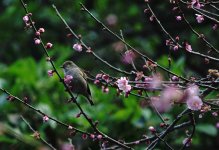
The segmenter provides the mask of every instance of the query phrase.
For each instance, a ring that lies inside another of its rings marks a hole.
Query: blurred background
[[[59,1],[51,0],[25,0],[28,10],[33,14],[32,18],[35,22],[37,28],[43,27],[46,31],[42,36],[44,43],[49,42],[53,43],[53,47],[49,52],[58,68],[65,60],[73,60],[77,65],[95,75],[102,70],[110,75],[119,77],[124,75],[112,70],[89,54],[84,51],[79,53],[73,50],[72,46],[77,42],[72,36],[68,37],[69,32],[57,16],[51,4],[55,4],[65,19],[76,33],[81,35],[85,43],[89,46],[100,56],[111,64],[128,71],[133,67],[129,64],[125,64],[122,60],[122,55],[125,51],[125,46],[117,39],[105,31],[87,14],[80,10],[80,1],[98,18],[104,23],[113,31],[119,34],[121,29],[126,41],[141,52],[146,54],[163,66],[168,67],[168,55],[170,55],[172,62],[171,71],[186,77],[194,76],[198,78],[205,77],[209,68],[214,69],[219,69],[218,64],[210,61],[207,65],[203,58],[187,54],[185,50],[171,51],[165,44],[167,38],[157,23],[149,20],[151,14],[145,14],[143,9],[147,8],[143,0],[130,1],[126,0],[121,1],[113,0],[76,0],[72,1],[66,0]],[[75,105],[67,103],[68,97],[59,81],[57,76],[48,77],[47,71],[53,67],[48,63],[41,47],[34,44],[35,33],[31,30],[24,30],[25,24],[22,18],[26,14],[20,2],[13,0],[1,0],[0,6],[0,86],[6,89],[15,95],[21,98],[27,97],[29,103],[47,114],[76,127],[85,130],[92,131],[88,123],[83,117],[78,118],[74,117],[80,112]],[[41,136],[54,146],[59,149],[67,150],[72,142],[76,149],[99,149],[98,142],[88,139],[84,141],[79,133],[72,137],[66,129],[51,121],[45,123],[40,115],[21,104],[17,102],[10,102],[6,101],[7,95],[0,93],[0,150],[12,149],[15,150],[28,149],[32,148],[37,150],[48,149],[45,145],[31,136],[33,133],[20,117],[20,114],[24,116],[34,129],[40,132]],[[79,101],[91,118],[99,121],[99,129],[114,138],[128,141],[132,141],[140,138],[144,135],[149,135],[148,126],[152,125],[159,128],[160,121],[152,109],[145,104],[143,99],[132,96],[125,99],[123,95],[117,96],[116,89],[110,88],[108,93],[104,93],[100,87],[90,82],[91,89],[95,103],[95,107],[89,107],[83,97],[79,97]],[[178,13],[172,12],[173,6],[166,1],[159,0],[151,2],[151,6],[155,13],[169,33],[174,37],[179,36],[182,43],[185,39],[190,42],[194,51],[207,54],[208,49],[189,29],[184,22],[177,22],[175,18]],[[218,147],[219,140],[218,131],[215,126],[218,119],[213,117],[209,114],[204,115],[202,119],[198,119],[197,125],[197,129],[192,142],[192,149],[202,149]],[[196,23],[195,13],[182,6],[185,11],[185,15],[195,29],[201,33],[204,33],[206,37],[215,47],[219,47],[218,39],[219,31],[212,29],[213,23],[207,19],[201,24]],[[182,141],[187,136],[184,129],[173,132],[167,138],[169,142],[173,146],[178,147],[182,146]],[[172,121],[177,114],[183,110],[184,106],[178,106],[163,115]],[[149,71],[143,69],[144,61],[138,56],[136,56],[135,63],[138,70],[144,71],[145,75],[151,75]],[[147,143],[136,146],[136,149],[145,149]],[[213,91],[208,97],[215,97],[218,93]],[[167,73],[160,71],[166,80]],[[161,149],[165,146],[161,143],[157,146]],[[214,57],[219,56],[211,52]],[[61,69],[58,70],[62,73]]]

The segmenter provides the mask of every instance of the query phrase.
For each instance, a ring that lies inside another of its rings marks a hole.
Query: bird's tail
[[[94,105],[93,101],[91,96],[90,95],[88,96],[87,97],[88,102],[92,105]]]

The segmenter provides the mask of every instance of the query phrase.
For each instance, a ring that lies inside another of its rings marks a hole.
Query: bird
[[[69,75],[73,77],[73,78],[69,85],[71,88],[71,90],[73,93],[80,94],[86,97],[88,101],[91,105],[94,105],[92,98],[91,93],[89,86],[87,82],[87,76],[82,69],[81,69],[72,61],[66,61],[62,64],[61,68],[63,68],[63,71],[65,76]]]

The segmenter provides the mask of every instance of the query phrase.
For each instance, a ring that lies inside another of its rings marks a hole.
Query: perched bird
[[[87,77],[85,73],[74,63],[71,61],[65,61],[61,67],[62,69],[63,67],[64,75],[66,76],[68,75],[73,77],[73,78],[69,85],[71,88],[71,90],[73,93],[80,94],[86,97],[90,104],[93,105],[94,105],[93,101],[92,100],[91,94],[89,86],[87,82]]]

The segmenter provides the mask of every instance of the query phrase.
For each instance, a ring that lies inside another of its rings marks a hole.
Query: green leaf
[[[217,134],[217,130],[215,126],[208,124],[201,124],[196,126],[197,131],[204,133],[211,136],[216,136]]]

